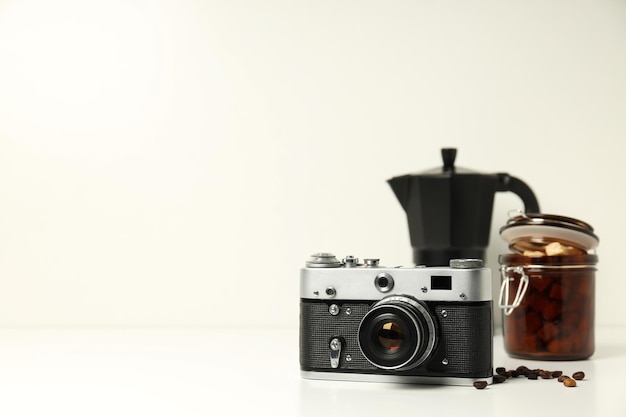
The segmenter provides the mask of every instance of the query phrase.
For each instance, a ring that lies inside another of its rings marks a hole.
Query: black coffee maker
[[[525,213],[540,213],[538,202],[529,186],[522,181],[505,173],[491,174],[482,174],[455,167],[456,149],[452,148],[442,148],[443,167],[416,174],[405,175],[392,178],[388,182],[405,211],[407,215],[414,262],[419,265],[434,266],[447,266],[452,258],[477,258],[484,259],[485,250],[489,242],[494,196],[497,191],[509,191],[515,193],[523,200]]]

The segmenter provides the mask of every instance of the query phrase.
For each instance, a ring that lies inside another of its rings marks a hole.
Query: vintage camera
[[[491,271],[478,259],[451,259],[449,267],[380,267],[378,259],[365,259],[361,264],[356,258],[349,256],[340,261],[330,253],[313,254],[301,270],[300,285],[300,364],[303,377],[313,379],[462,385],[471,385],[479,379],[492,383],[493,367],[493,341]]]

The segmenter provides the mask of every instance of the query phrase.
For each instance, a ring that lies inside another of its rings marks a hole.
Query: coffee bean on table
[[[502,383],[506,381],[507,377],[503,375],[501,375],[497,374],[493,376],[493,382],[496,383]]]
[[[576,387],[576,385],[577,385],[575,380],[571,378],[566,378],[563,382],[563,384],[567,387]]]
[[[576,372],[571,376],[576,380],[582,380],[586,377],[585,376],[584,372],[580,371]]]
[[[552,377],[552,373],[548,371],[541,371],[540,374],[541,378],[544,379],[551,379]]]
[[[475,381],[473,384],[474,387],[478,389],[483,389],[487,387],[488,383],[486,381],[482,381],[483,380],[479,381]]]

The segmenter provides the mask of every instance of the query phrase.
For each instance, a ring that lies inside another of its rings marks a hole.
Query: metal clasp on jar
[[[502,266],[500,270],[502,278],[502,282],[499,297],[499,307],[503,309],[504,314],[507,316],[511,314],[515,308],[519,306],[527,290],[529,283],[529,278],[526,274],[523,266]],[[510,303],[510,290],[509,292],[511,282],[515,281],[515,278],[509,275],[511,272],[520,275],[520,280],[514,299]]]

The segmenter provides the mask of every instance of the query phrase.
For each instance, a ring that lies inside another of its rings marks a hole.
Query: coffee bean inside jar
[[[536,220],[544,215],[532,215],[532,226],[511,231],[510,223],[501,229],[501,235],[507,238],[514,253],[499,256],[502,282],[499,305],[503,308],[503,330],[505,349],[510,356],[522,358],[545,360],[578,360],[590,357],[594,353],[595,275],[598,256],[586,253],[597,245],[597,239],[588,225],[583,231],[566,228],[561,237],[556,227],[560,225],[540,223]],[[521,218],[528,225],[528,216]],[[548,236],[541,235],[544,230]]]

